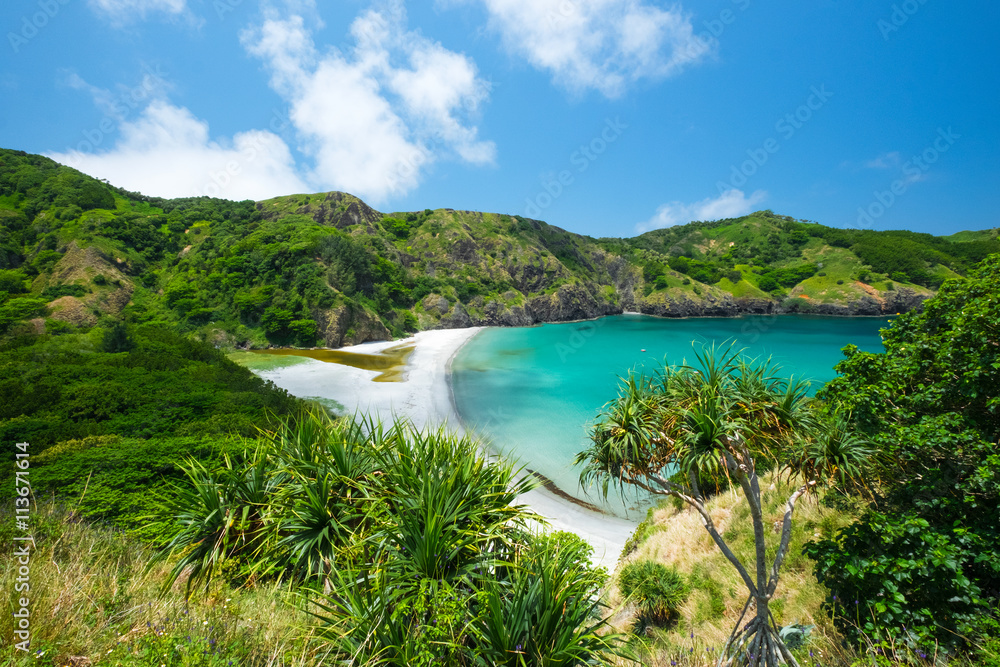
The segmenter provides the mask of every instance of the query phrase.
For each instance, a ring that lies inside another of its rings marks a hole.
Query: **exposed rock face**
[[[461,303],[456,303],[452,310],[439,321],[439,328],[445,329],[454,328],[465,328],[476,325],[465,308]]]
[[[702,299],[636,298],[632,292],[619,293],[619,303],[609,303],[595,286],[587,285],[562,286],[554,294],[537,296],[528,300],[525,306],[508,307],[497,301],[490,301],[483,307],[481,316],[473,316],[459,303],[438,321],[437,328],[457,328],[471,326],[527,326],[543,322],[555,322],[590,319],[618,314],[628,310],[661,317],[675,318],[698,317],[734,317],[748,315],[770,315],[790,313],[806,313],[837,316],[874,316],[889,315],[920,309],[928,296],[904,288],[884,294],[884,298],[866,296],[846,304],[814,304],[806,300],[786,300],[786,305],[774,300],[759,298],[736,299],[729,295],[707,294]],[[425,311],[432,312],[427,304],[427,297],[424,304]]]
[[[622,309],[599,298],[586,285],[566,285],[559,288],[554,294],[535,297],[528,302],[526,309],[535,322],[553,322],[589,319],[606,315],[620,314]]]
[[[359,308],[350,308],[345,305],[340,307],[324,311],[317,318],[324,346],[333,348],[370,341],[383,340],[388,340],[392,338],[391,332],[376,318]]]
[[[452,246],[449,256],[452,262],[460,264],[467,263],[476,263],[478,259],[478,245],[470,238],[458,239]]]
[[[421,305],[427,313],[441,318],[449,310],[450,305],[446,298],[437,294],[429,294],[422,300]]]
[[[916,310],[921,310],[925,301],[930,297],[927,295],[918,294],[911,289],[905,288],[900,288],[893,292],[886,294],[886,298],[883,304],[883,314],[901,313]]]
[[[844,304],[813,304],[806,302],[796,307],[783,309],[781,312],[813,313],[817,314],[839,316],[871,316],[892,315],[922,309],[924,301],[930,297],[925,294],[919,294],[908,288],[901,288],[894,291],[881,293],[877,296],[870,295]]]
[[[76,297],[70,296],[63,296],[53,301],[49,304],[50,314],[51,318],[77,326],[92,326],[96,324],[98,318],[87,308],[85,303]]]
[[[106,314],[117,315],[130,302],[134,289],[133,283],[123,270],[127,268],[126,260],[108,256],[92,245],[83,249],[74,241],[67,246],[63,255],[55,265],[50,276],[39,275],[32,287],[40,290],[48,287],[60,285],[81,285],[91,292],[82,297],[63,297],[51,302],[49,306],[53,318],[79,326],[92,326],[97,323],[93,310]],[[93,282],[98,276],[102,277],[100,283]]]
[[[352,195],[341,192],[329,192],[321,204],[306,204],[298,208],[294,213],[309,216],[318,224],[334,226],[338,228],[342,228],[357,224],[371,224],[378,221],[383,217],[380,213]],[[266,219],[276,219],[283,214],[277,210],[267,208],[261,203],[257,203],[256,208],[261,211]]]
[[[526,312],[525,308],[520,306],[506,307],[502,304],[496,301],[490,301],[484,308],[484,315],[477,324],[483,326],[529,326],[535,323],[535,320]]]
[[[721,316],[734,316],[740,313],[736,301],[727,295],[720,298],[709,294],[704,300],[698,301],[686,299],[679,300],[671,299],[665,299],[661,301],[655,301],[648,299],[641,299],[638,303],[638,311],[644,314],[668,317]]]

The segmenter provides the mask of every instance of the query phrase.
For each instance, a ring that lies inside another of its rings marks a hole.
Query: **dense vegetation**
[[[918,298],[1000,248],[995,230],[942,238],[923,234],[834,229],[763,211],[741,218],[662,229],[629,239],[590,239],[523,217],[441,209],[383,215],[346,193],[297,195],[260,202],[235,202],[204,197],[169,200],[115,188],[40,156],[0,149],[0,334],[24,321],[55,334],[92,326],[104,315],[120,316],[129,324],[157,323],[216,344],[243,346],[341,344],[401,335],[419,329],[481,322],[519,324],[550,319],[570,319],[629,309],[659,314],[697,314],[698,305],[726,300],[771,302],[788,311],[843,306],[862,300],[885,301],[903,286]],[[672,308],[677,303],[693,305],[694,310]]]
[[[304,403],[231,361],[213,347],[150,324],[132,328],[112,322],[87,332],[55,336],[21,335],[7,340],[0,350],[0,446],[6,459],[14,456],[16,442],[28,441],[33,463],[31,482],[36,498],[55,496],[62,502],[71,502],[79,516],[111,524],[152,542],[164,541],[168,528],[149,520],[185,478],[179,463],[189,456],[212,462],[235,445],[232,438],[253,437],[282,416],[300,410]],[[0,483],[13,486],[13,467],[0,470]]]
[[[826,661],[874,664],[996,664],[1000,656],[1000,529],[996,520],[1000,497],[1000,328],[1000,255],[990,255],[964,279],[948,280],[921,313],[902,315],[884,332],[885,354],[866,353],[848,346],[835,378],[819,394],[816,407],[840,417],[841,427],[872,454],[862,459],[844,458],[843,446],[833,469],[837,478],[851,468],[858,483],[842,485],[826,493],[819,504],[806,503],[806,523],[790,540],[797,581],[780,601],[782,635],[815,629],[806,646]],[[756,541],[749,525],[754,509],[709,483],[706,518],[665,505],[643,522],[627,549],[628,564],[668,555],[665,564],[681,570],[702,602],[684,606],[677,627],[661,622],[645,655],[654,660],[674,659],[699,637],[717,651],[742,605],[733,593],[741,577],[720,555],[707,567],[712,540],[702,537],[700,551],[675,546],[680,537],[722,516],[725,538],[740,559],[752,559]],[[679,423],[692,429],[692,435],[683,438],[651,421],[648,436],[635,439],[635,446],[661,452],[668,443],[707,453],[702,435],[733,421],[725,417],[702,419],[707,404],[685,412]],[[625,391],[604,419],[633,433],[650,412],[642,409],[641,391]],[[776,520],[789,509],[781,499],[796,489],[774,475],[761,516]],[[687,475],[692,488],[704,488],[712,475]],[[633,465],[618,472],[623,480],[636,473]],[[656,468],[664,459],[652,456],[648,465]],[[685,480],[680,473],[669,479],[676,486]],[[700,470],[712,459],[697,462]]]
[[[527,525],[535,517],[515,500],[535,484],[504,462],[487,460],[475,441],[442,432],[416,432],[406,426],[331,420],[317,413],[286,423],[256,446],[211,468],[195,462],[185,468],[191,481],[163,514],[178,521],[179,529],[165,554],[177,555],[167,586],[178,576],[207,587],[218,578],[240,583],[280,580],[299,590],[318,606],[319,634],[334,662],[345,665],[584,665],[615,654],[618,637],[603,631],[598,593],[606,575],[590,566],[590,547],[573,534],[533,535]]]
[[[837,366],[839,376],[825,387],[826,399],[851,411],[856,425],[870,435],[881,454],[879,494],[860,520],[833,539],[810,545],[809,554],[817,560],[819,577],[831,588],[830,607],[849,637],[864,634],[881,639],[902,638],[920,646],[924,653],[965,648],[987,629],[1000,608],[1000,524],[996,521],[1000,500],[1000,254],[983,262],[966,280],[948,282],[922,313],[901,316],[883,338],[887,353],[876,355],[847,348],[847,359]]]
[[[668,269],[702,283],[717,284],[725,278],[734,285],[745,279],[763,292],[774,293],[781,287],[791,288],[820,273],[840,280],[870,283],[893,282],[935,288],[957,272],[962,274],[989,254],[1000,251],[995,234],[983,233],[965,234],[958,238],[940,237],[912,232],[836,229],[763,211],[743,218],[694,223],[646,233],[632,239],[601,239],[606,247],[627,254],[630,250],[643,267],[648,279],[660,276]],[[843,266],[845,259],[851,266]]]
[[[13,452],[13,442],[28,439],[36,453],[57,442],[107,434],[135,438],[161,438],[171,436],[196,436],[255,435],[257,427],[266,425],[274,414],[285,414],[295,409],[300,402],[227,358],[208,343],[192,340],[156,325],[129,327],[111,322],[107,327],[95,327],[88,332],[51,336],[23,335],[9,339],[0,350],[0,438],[5,455]]]
[[[665,366],[650,377],[631,372],[622,380],[618,396],[608,404],[591,431],[591,444],[578,454],[576,461],[584,465],[580,483],[597,482],[606,497],[611,487],[631,485],[684,502],[700,515],[706,530],[738,574],[749,595],[727,641],[720,647],[720,660],[757,667],[796,663],[769,609],[792,538],[793,513],[799,499],[823,485],[846,485],[858,480],[872,452],[864,440],[851,431],[843,414],[825,412],[807,396],[808,382],[785,380],[772,364],[746,360],[737,350],[709,348],[696,353],[698,365]],[[754,557],[745,560],[738,557],[705,505],[712,494],[702,490],[699,478],[723,478],[740,490],[748,506],[754,534]],[[765,529],[765,498],[760,475],[772,469],[796,482],[773,529]],[[619,576],[623,590],[630,587]]]

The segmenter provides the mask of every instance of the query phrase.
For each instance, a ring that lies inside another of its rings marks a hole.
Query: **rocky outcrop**
[[[309,216],[318,224],[334,226],[340,229],[358,224],[372,224],[378,222],[383,215],[361,200],[346,193],[333,191],[326,194],[323,201],[306,203],[293,210],[294,214]],[[263,218],[273,220],[279,218],[286,213],[278,209],[266,207],[263,203],[257,203],[256,207],[262,214]]]
[[[65,296],[55,300],[49,304],[52,318],[78,326],[94,326],[97,314],[117,315],[129,304],[134,290],[133,282],[125,272],[129,267],[125,259],[108,255],[94,246],[82,248],[74,241],[66,246],[62,256],[54,266],[50,274],[40,274],[33,283],[33,289],[40,291],[51,287],[77,285],[84,288],[88,294],[80,297]]]
[[[450,304],[445,297],[438,294],[428,294],[421,302],[424,311],[433,316],[439,318],[444,316],[450,308]]]
[[[378,318],[359,307],[350,307],[345,305],[321,312],[317,319],[324,346],[334,348],[371,341],[392,339],[392,334]]]
[[[918,294],[914,290],[907,288],[901,288],[891,292],[887,292],[883,294],[885,300],[882,306],[884,314],[902,313],[922,309],[924,302],[932,295],[926,294]]]
[[[728,295],[720,297],[709,295],[698,301],[690,299],[678,299],[668,298],[657,300],[647,298],[638,300],[638,312],[645,314],[666,317],[692,317],[703,316],[726,317],[734,316],[739,314],[739,308],[737,302]]]
[[[528,326],[539,323],[593,319],[629,311],[667,318],[712,317],[730,317],[794,313],[839,316],[874,316],[889,315],[920,309],[928,296],[906,289],[884,293],[884,298],[866,296],[845,304],[813,303],[806,299],[787,299],[783,302],[761,298],[736,299],[727,294],[711,293],[699,299],[665,297],[661,294],[636,299],[619,297],[618,304],[603,299],[597,286],[578,284],[563,286],[551,294],[529,298],[524,306],[510,306],[496,300],[488,302],[473,315],[460,303],[452,306],[442,297],[430,294],[422,303],[425,312],[440,317],[434,328],[458,328],[472,326]]]
[[[896,293],[890,292],[886,293],[881,297],[866,296],[845,304],[829,303],[811,303],[805,300],[801,303],[793,302],[784,304],[782,312],[793,313],[806,313],[836,316],[872,316],[893,315],[916,310],[921,310],[924,302],[930,296],[916,293],[911,290],[900,290]]]
[[[477,325],[484,326],[508,326],[512,327],[521,326],[529,326],[536,323],[536,322],[523,306],[507,306],[497,301],[491,301],[485,305],[482,316],[477,323]]]
[[[445,329],[456,328],[465,328],[476,325],[476,324],[461,303],[456,303],[452,310],[439,321],[439,328]]]
[[[535,322],[552,322],[580,320],[622,313],[621,307],[607,302],[597,296],[592,286],[578,284],[561,286],[552,294],[535,297],[528,301],[526,311]]]

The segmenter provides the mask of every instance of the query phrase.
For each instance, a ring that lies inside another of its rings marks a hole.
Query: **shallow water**
[[[452,364],[452,383],[456,405],[464,423],[488,440],[498,450],[544,476],[565,492],[619,515],[635,517],[648,503],[648,499],[634,494],[605,503],[579,489],[579,470],[571,465],[575,454],[586,447],[588,431],[604,404],[616,396],[618,379],[634,367],[653,370],[665,360],[673,364],[694,360],[694,352],[704,344],[733,342],[751,357],[771,357],[787,374],[811,380],[813,393],[836,374],[832,367],[843,358],[841,349],[851,343],[866,351],[883,351],[878,329],[889,326],[887,318],[841,318],[798,316],[763,316],[743,318],[704,318],[676,320],[636,315],[622,315],[593,321],[544,325],[526,328],[491,328],[483,330],[462,348]]]
[[[413,344],[394,346],[374,354],[351,352],[333,349],[307,349],[275,348],[250,351],[254,354],[280,356],[304,357],[324,362],[345,365],[365,370],[382,371],[371,380],[377,382],[399,382],[405,379],[404,371],[407,361],[414,350]]]

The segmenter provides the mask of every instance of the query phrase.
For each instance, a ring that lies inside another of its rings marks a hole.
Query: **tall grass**
[[[687,600],[679,606],[676,619],[671,624],[646,630],[644,656],[650,665],[686,662],[713,664],[747,601],[742,580],[703,528],[700,516],[691,509],[678,510],[670,501],[663,501],[643,528],[645,538],[619,565],[619,573],[631,562],[654,561],[677,569],[692,588]],[[791,542],[782,577],[771,605],[779,626],[797,623],[814,626],[808,647],[795,653],[804,655],[803,664],[809,664],[810,651],[814,660],[839,652],[840,637],[822,606],[828,592],[814,578],[812,562],[801,553],[801,546],[810,539],[829,536],[850,521],[850,514],[826,506],[814,496],[801,500],[797,507]],[[708,501],[706,507],[720,531],[738,557],[746,562],[753,560],[755,545],[748,504],[741,494],[728,489]],[[763,503],[764,524],[773,528],[767,556],[772,559],[779,539],[778,529],[793,482],[766,475],[762,479]],[[613,620],[613,626],[624,630],[633,624],[639,611],[633,604]],[[616,607],[625,600],[616,584],[610,590],[610,606]]]
[[[207,595],[186,601],[181,585],[160,594],[169,573],[169,564],[148,566],[153,556],[152,550],[120,531],[86,523],[65,507],[46,501],[33,508],[31,533],[37,545],[30,558],[30,591],[16,593],[17,561],[12,557],[13,515],[10,505],[0,508],[0,586],[4,592],[6,612],[0,616],[0,664],[17,666],[108,665],[160,666],[199,665],[241,665],[265,667],[295,667],[318,664],[323,656],[311,640],[307,613],[297,605],[299,599],[277,586],[235,591],[222,584],[212,588]],[[30,651],[26,653],[13,646],[14,619],[10,611],[19,597],[26,595],[30,598]]]

